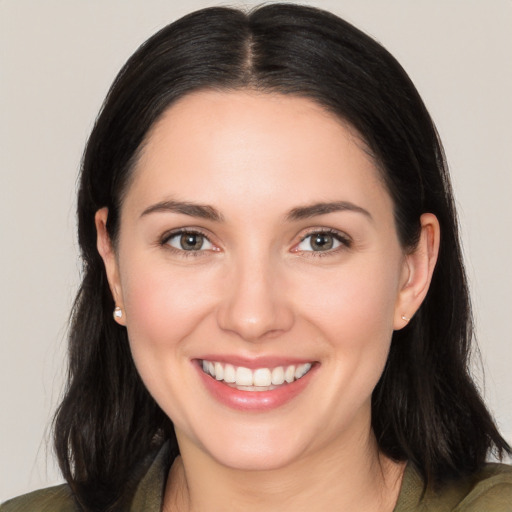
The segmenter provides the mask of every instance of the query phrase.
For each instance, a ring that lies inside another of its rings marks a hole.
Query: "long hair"
[[[398,62],[380,45],[344,20],[319,9],[289,4],[275,4],[261,7],[247,13],[231,8],[209,8],[191,14],[163,28],[140,47],[120,71],[111,88],[95,124],[83,156],[78,199],[78,231],[83,267],[83,280],[73,308],[69,338],[69,375],[66,393],[54,420],[55,444],[62,471],[84,510],[121,510],[128,500],[147,458],[164,442],[169,442],[174,457],[179,451],[171,422],[148,393],[136,371],[128,346],[126,330],[112,321],[113,302],[102,261],[96,249],[95,211],[108,206],[107,230],[115,245],[119,227],[119,214],[137,157],[149,130],[171,104],[188,93],[202,89],[234,90],[247,89],[309,98],[353,126],[366,141],[393,201],[397,234],[404,249],[412,249],[418,241],[421,213],[432,212],[440,220],[442,239],[439,257],[428,296],[408,326],[394,333],[387,365],[372,397],[372,425],[381,451],[396,460],[407,460],[416,465],[427,483],[442,483],[480,469],[490,449],[501,455],[511,450],[498,431],[468,372],[468,360],[472,338],[472,318],[452,193],[443,150],[432,121],[416,89]]]

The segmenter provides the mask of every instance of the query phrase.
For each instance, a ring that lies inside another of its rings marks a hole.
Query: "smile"
[[[241,366],[235,366],[231,364],[214,361],[202,360],[202,368],[203,372],[215,379],[223,382],[234,388],[244,391],[269,391],[285,383],[290,384],[306,375],[312,369],[312,363],[307,363],[294,365],[280,366],[272,368],[261,368],[251,369]]]

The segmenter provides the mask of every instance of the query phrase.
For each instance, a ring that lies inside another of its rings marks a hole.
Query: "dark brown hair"
[[[482,466],[490,449],[502,454],[510,449],[500,435],[469,374],[468,359],[472,337],[472,319],[451,188],[443,151],[432,121],[413,84],[397,61],[380,45],[344,20],[316,8],[276,3],[247,12],[226,8],[209,8],[191,14],[167,26],[144,43],[125,65],[111,87],[84,152],[78,199],[78,230],[83,266],[83,280],[74,305],[69,340],[69,378],[66,393],[55,417],[55,446],[64,475],[84,510],[121,510],[129,497],[144,461],[162,442],[169,441],[175,455],[179,452],[171,422],[147,392],[136,371],[128,346],[126,330],[112,321],[113,304],[102,261],[96,249],[95,211],[106,206],[109,210],[107,227],[112,240],[116,239],[120,209],[135,159],[148,131],[171,104],[190,92],[207,88],[230,90],[248,88],[264,92],[296,95],[313,100],[352,125],[361,134],[379,166],[394,203],[397,230],[403,247],[414,247],[419,234],[421,213],[432,212],[440,221],[442,236],[440,255],[428,295],[408,327],[394,333],[386,368],[372,396],[372,424],[381,450],[393,459],[410,461],[418,467],[427,482],[439,483],[473,472]]]

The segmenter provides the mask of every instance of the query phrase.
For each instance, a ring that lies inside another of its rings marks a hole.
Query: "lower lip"
[[[205,386],[215,399],[231,408],[240,410],[251,411],[266,411],[277,408],[291,401],[303,391],[311,379],[312,375],[316,369],[316,365],[305,375],[292,383],[282,385],[272,390],[264,391],[245,391],[229,386],[222,381],[218,381],[205,373],[198,362],[196,366],[200,376]]]

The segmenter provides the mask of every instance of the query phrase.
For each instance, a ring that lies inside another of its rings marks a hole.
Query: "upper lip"
[[[206,354],[196,359],[201,361],[203,360],[228,364],[252,369],[265,368],[272,368],[280,366],[297,365],[308,363],[315,363],[314,359],[279,356],[262,356],[251,358],[236,355],[216,354]]]

